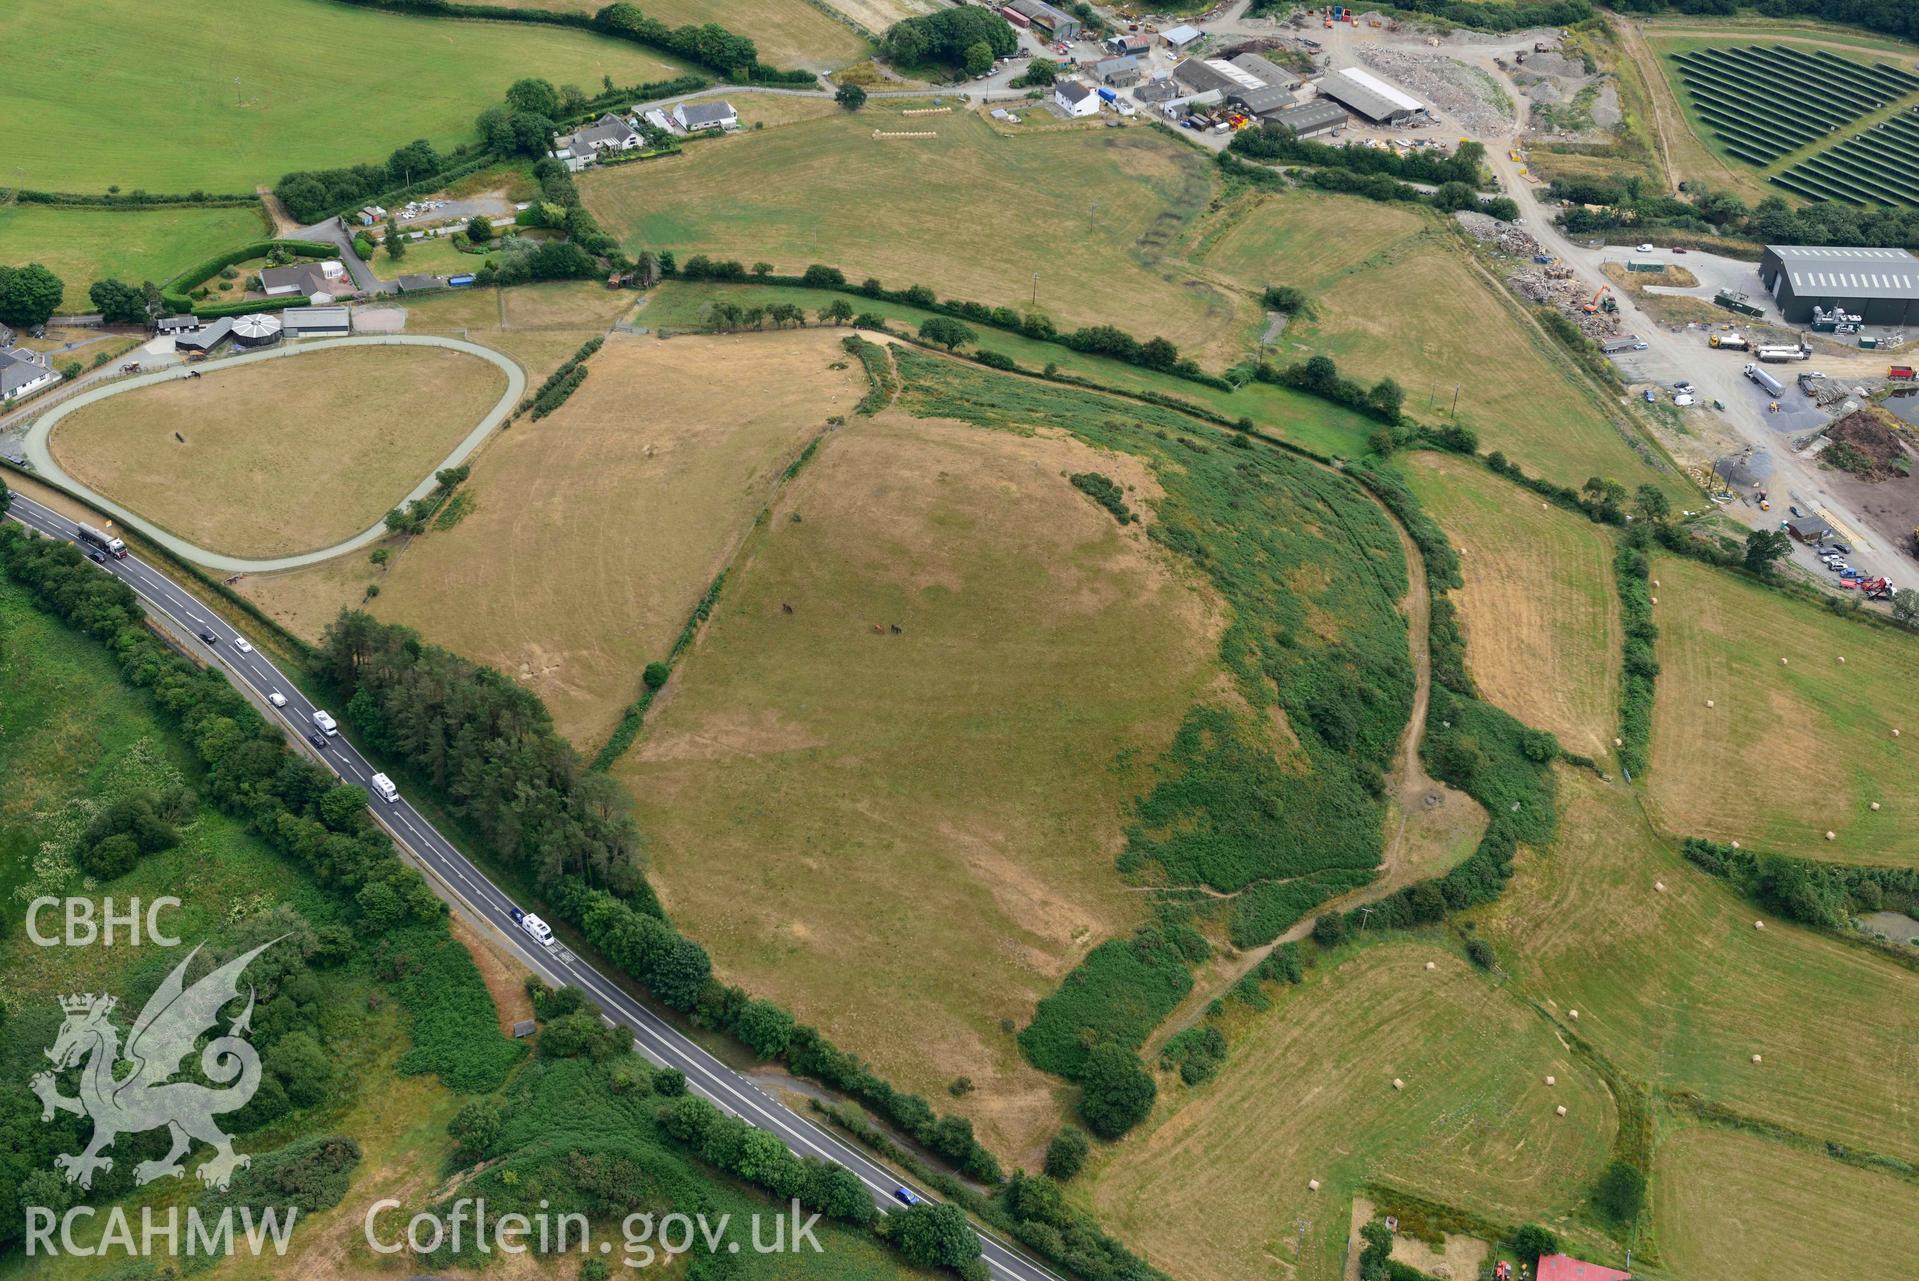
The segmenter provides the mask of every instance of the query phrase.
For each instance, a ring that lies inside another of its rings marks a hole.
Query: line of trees
[[[1479,142],[1463,142],[1449,156],[1424,148],[1401,155],[1386,148],[1372,148],[1350,144],[1336,146],[1299,138],[1293,130],[1275,122],[1265,122],[1257,127],[1238,131],[1231,140],[1228,150],[1248,159],[1342,169],[1363,174],[1380,174],[1404,180],[1440,184],[1459,181],[1477,189],[1484,180],[1485,150]]]
[[[1615,175],[1604,179],[1555,180],[1548,188],[1549,195],[1572,204],[1557,219],[1562,228],[1576,234],[1627,226],[1671,228],[1773,244],[1836,244],[1919,249],[1919,209],[1888,207],[1858,207],[1826,200],[1795,208],[1779,195],[1767,196],[1751,207],[1734,194],[1693,183],[1684,196],[1672,196],[1636,176]]]

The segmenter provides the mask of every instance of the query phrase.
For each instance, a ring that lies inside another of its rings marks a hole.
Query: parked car
[[[1796,518],[1803,518],[1804,513],[1795,505],[1789,505],[1789,511],[1792,516]]]
[[[273,690],[266,695],[267,699],[271,705],[277,708],[284,708],[287,704],[287,699],[285,695],[277,690]]]
[[[1643,253],[1650,253],[1655,251],[1655,246],[1650,243],[1642,243],[1636,247],[1636,252]]]
[[[1842,542],[1836,541],[1828,544],[1831,550],[1842,555],[1849,554],[1851,550],[1850,546]]]

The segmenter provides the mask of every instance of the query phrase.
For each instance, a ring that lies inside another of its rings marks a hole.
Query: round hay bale
[[[1436,970],[1436,963],[1430,960],[1425,963],[1425,970],[1430,972]]]
[[[1754,1053],[1751,1057],[1751,1062],[1756,1065],[1761,1064],[1762,1062],[1762,1055]]]
[[[1658,603],[1658,598],[1655,596],[1650,596],[1649,599],[1650,604],[1656,606]]]
[[[1658,588],[1660,585],[1660,581],[1657,579],[1652,579],[1651,584],[1654,588]]]
[[[1836,839],[1836,833],[1831,830],[1827,830],[1824,834],[1824,839],[1828,841],[1832,841]]]
[[[1662,882],[1656,880],[1654,887],[1655,891],[1664,893],[1666,888]]]
[[[1556,1085],[1556,1077],[1552,1075],[1548,1075],[1543,1078],[1545,1083],[1548,1087]]]
[[[1782,656],[1780,659],[1780,663],[1782,666],[1789,665],[1789,658]]]
[[[1839,656],[1837,660],[1840,665],[1844,665],[1846,662],[1845,656]]]
[[[1557,1116],[1564,1117],[1568,1114],[1568,1108],[1564,1105],[1558,1105],[1555,1110]]]
[[[1715,701],[1711,699],[1707,699],[1705,702],[1705,706],[1710,709],[1715,707]]]
[[[1880,803],[1875,801],[1870,803],[1870,809],[1875,812],[1879,811],[1881,807]]]
[[[1569,1012],[1569,1017],[1575,1021],[1579,1019],[1580,1015],[1578,1009],[1571,1009]]]
[[[1763,920],[1754,920],[1754,926],[1755,930],[1764,930],[1765,926]]]
[[[1318,1179],[1309,1179],[1308,1184],[1308,1190],[1315,1192],[1319,1189],[1320,1185]]]
[[[1900,737],[1900,730],[1894,727],[1891,731],[1891,736],[1895,738]]]
[[[1730,843],[1732,848],[1736,850],[1741,848],[1740,841],[1735,840]]]
[[[1396,1090],[1402,1090],[1404,1087],[1403,1079],[1397,1078],[1392,1079],[1392,1088]]]

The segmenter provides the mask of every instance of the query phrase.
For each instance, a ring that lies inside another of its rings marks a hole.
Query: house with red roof
[[[1560,1254],[1540,1256],[1535,1281],[1632,1281],[1633,1274]]]

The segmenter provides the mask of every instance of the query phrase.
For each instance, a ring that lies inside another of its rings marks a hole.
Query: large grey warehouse
[[[1867,325],[1899,325],[1919,323],[1919,259],[1904,249],[1809,246],[1766,246],[1760,265],[1760,276],[1789,323],[1810,323],[1815,307],[1841,310],[1861,316]]]

